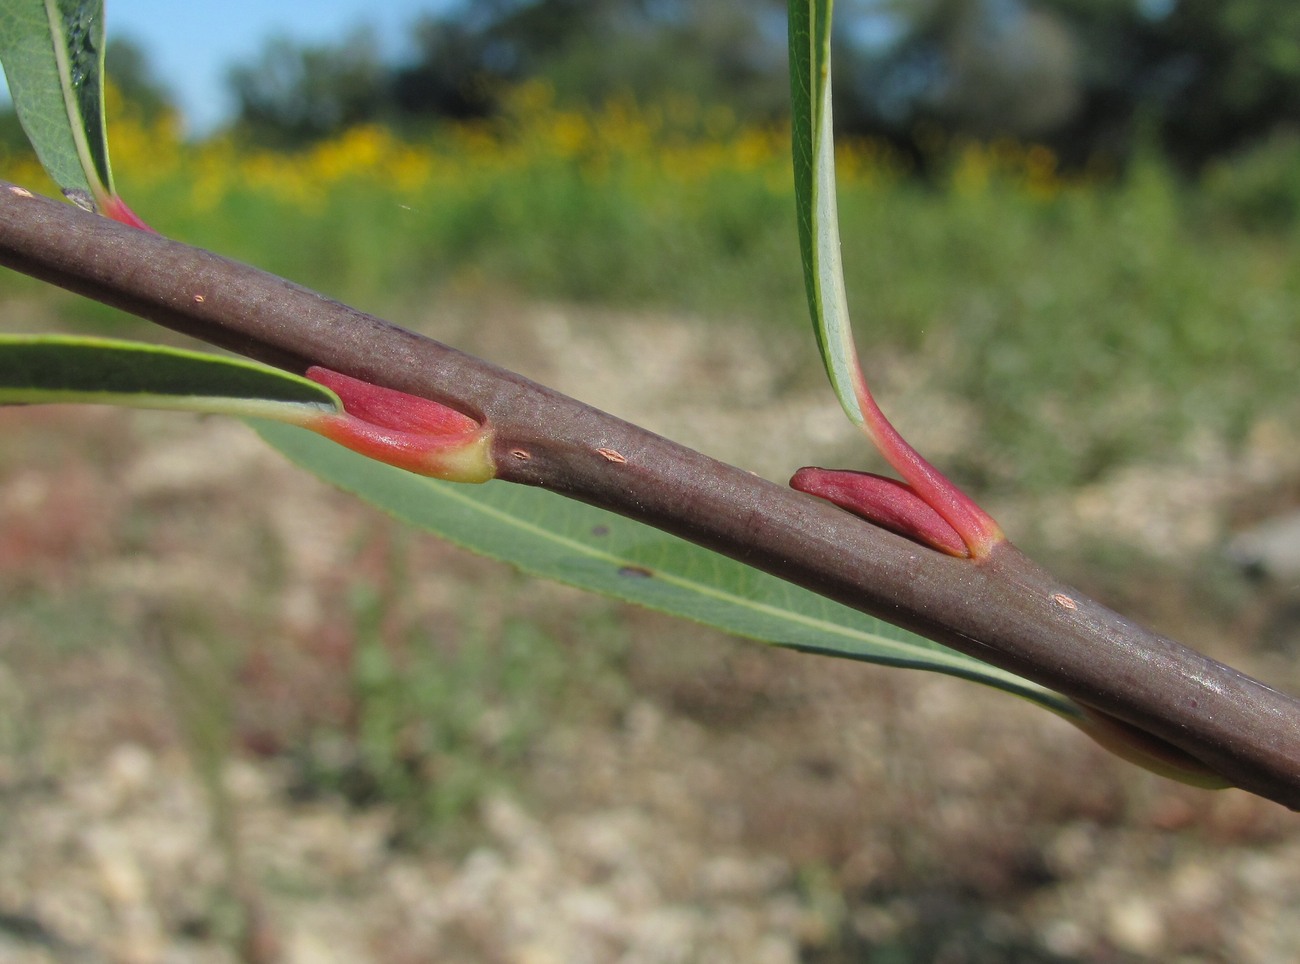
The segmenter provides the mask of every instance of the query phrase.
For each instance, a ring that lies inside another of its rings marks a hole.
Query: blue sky
[[[436,12],[452,5],[448,0],[184,0],[105,0],[108,36],[128,36],[144,47],[157,77],[173,91],[192,131],[203,132],[227,116],[233,106],[226,94],[224,80],[226,69],[234,62],[253,58],[270,35],[280,34],[302,42],[322,42],[340,39],[351,29],[365,24],[375,27],[387,50],[402,51],[403,29],[422,13]]]

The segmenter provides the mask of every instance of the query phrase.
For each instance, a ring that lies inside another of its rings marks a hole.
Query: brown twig
[[[238,353],[299,373],[314,364],[455,407],[494,426],[500,478],[546,488],[633,517],[1024,676],[1173,743],[1242,788],[1300,810],[1300,701],[1125,619],[1058,581],[1007,544],[979,563],[944,555],[882,530],[824,502],[721,463],[490,364],[253,268],[186,245],[132,229],[0,183],[0,263]]]

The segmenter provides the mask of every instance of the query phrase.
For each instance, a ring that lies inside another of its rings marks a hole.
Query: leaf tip
[[[1082,716],[1069,721],[1105,749],[1125,760],[1166,778],[1204,789],[1226,789],[1234,785],[1220,774],[1178,747],[1135,726],[1103,712],[1081,704]]]

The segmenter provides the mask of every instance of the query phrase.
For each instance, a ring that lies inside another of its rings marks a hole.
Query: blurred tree
[[[885,135],[921,153],[917,133],[937,129],[982,137],[1005,135],[1049,140],[1067,160],[1079,163],[1102,154],[1122,163],[1146,136],[1190,169],[1300,118],[1300,5],[1290,0],[844,0],[838,85],[845,95],[836,112],[842,127]]]
[[[616,94],[630,93],[643,101],[658,101],[670,94],[687,94],[706,102],[726,102],[745,117],[772,116],[785,111],[784,4],[779,0],[719,0],[706,4],[667,0],[484,0],[420,22],[415,29],[418,52],[414,61],[396,70],[396,95],[403,112],[461,116],[491,112],[494,95],[507,84],[529,77],[550,80],[561,103],[597,104]]]
[[[907,139],[920,127],[936,127],[977,137],[1041,137],[1072,117],[1079,104],[1081,63],[1075,38],[1063,19],[1051,11],[1012,0],[851,0],[844,6],[848,29],[840,31],[838,88],[848,92],[837,114],[841,126]]]
[[[673,97],[689,97],[701,103],[725,104],[739,117],[750,121],[778,119],[788,112],[788,83],[785,73],[784,3],[779,0],[715,0],[709,3],[647,3],[618,5],[602,29],[588,29],[555,50],[537,72],[551,81],[561,102],[598,104],[614,94],[630,94],[645,104]]]
[[[1071,128],[1073,137],[1093,141],[1110,139],[1130,142],[1135,121],[1148,126],[1166,152],[1190,168],[1300,121],[1300,5],[1290,0],[1041,0],[1067,17],[1084,47],[1089,66],[1084,105]]]
[[[227,76],[239,107],[234,129],[257,144],[288,149],[382,115],[388,102],[388,70],[380,55],[373,32],[363,29],[352,32],[340,45],[299,46],[284,38],[272,38],[253,63],[234,66]]]
[[[839,0],[836,122],[848,132],[886,136],[925,164],[930,133],[937,131],[986,139],[1003,136],[1047,141],[1070,164],[1107,156],[1119,165],[1146,135],[1190,168],[1300,118],[1300,4],[1290,0]],[[481,0],[463,3],[413,24],[408,57],[396,63],[382,59],[372,34],[361,31],[332,46],[298,47],[282,39],[270,42],[257,60],[233,69],[230,77],[239,105],[238,127],[260,143],[291,147],[367,119],[410,123],[489,116],[505,88],[530,76],[550,80],[561,103],[594,104],[626,92],[645,102],[683,93],[705,103],[726,103],[744,122],[784,116],[786,106],[784,2],[777,0]]]
[[[487,71],[487,41],[483,33],[462,20],[449,18],[424,18],[412,27],[412,37],[417,53],[414,59],[392,69],[390,92],[396,115],[406,118],[436,117],[460,120],[488,115],[493,103],[493,78]]]
[[[146,122],[152,122],[164,115],[175,111],[176,106],[171,93],[156,76],[142,47],[128,37],[111,37],[108,42],[105,51],[105,70],[108,80],[119,93],[127,105]]]
[[[507,86],[533,76],[551,81],[561,102],[592,104],[626,92],[649,102],[677,92],[705,102],[724,102],[746,119],[778,117],[787,110],[783,0],[715,0],[707,4],[676,0],[478,0],[417,21],[411,28],[412,54],[399,63],[384,62],[370,33],[354,34],[338,46],[299,47],[283,39],[270,41],[255,61],[234,67],[228,76],[238,104],[237,128],[262,145],[292,146],[333,133],[359,121],[375,119],[408,123],[445,118],[463,119],[490,115]]]

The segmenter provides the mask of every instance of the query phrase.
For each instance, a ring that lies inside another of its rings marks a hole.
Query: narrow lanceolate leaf
[[[789,0],[789,34],[792,110],[792,151],[799,236],[810,312],[818,344],[830,382],[846,414],[865,434],[920,501],[931,507],[960,538],[960,546],[942,549],[961,556],[984,557],[1004,538],[996,522],[906,442],[882,412],[870,392],[860,366],[849,315],[841,259],[836,197],[831,86],[831,34],[832,0]],[[864,504],[861,514],[872,520],[878,507]]]
[[[167,347],[115,340],[66,336],[0,336],[0,404],[89,403],[273,418],[301,424],[324,415],[335,415],[343,410],[334,392],[307,379],[250,362]]]
[[[799,238],[809,308],[818,344],[831,383],[846,413],[855,424],[864,426],[866,417],[859,403],[859,368],[847,306],[840,252],[836,195],[830,75],[830,51],[832,0],[789,0],[789,47],[792,111],[792,152]]]
[[[87,403],[264,418],[306,428],[368,457],[411,472],[462,482],[484,482],[496,473],[491,455],[492,429],[436,402],[370,384],[335,372],[312,367],[305,378],[247,361],[134,342],[66,336],[0,336],[0,404]]]
[[[1038,685],[647,526],[542,490],[495,481],[481,486],[457,486],[401,472],[370,461],[289,426],[260,422],[256,428],[277,449],[323,478],[404,520],[460,545],[536,575],[687,618],[733,634],[796,649],[889,665],[930,670],[981,682],[1021,696],[1075,721],[1080,710],[1069,700]]]
[[[103,99],[104,22],[103,0],[5,0],[0,5],[0,54],[17,115],[44,167],[69,197],[84,205],[93,204],[105,211],[115,199],[106,138]]]

